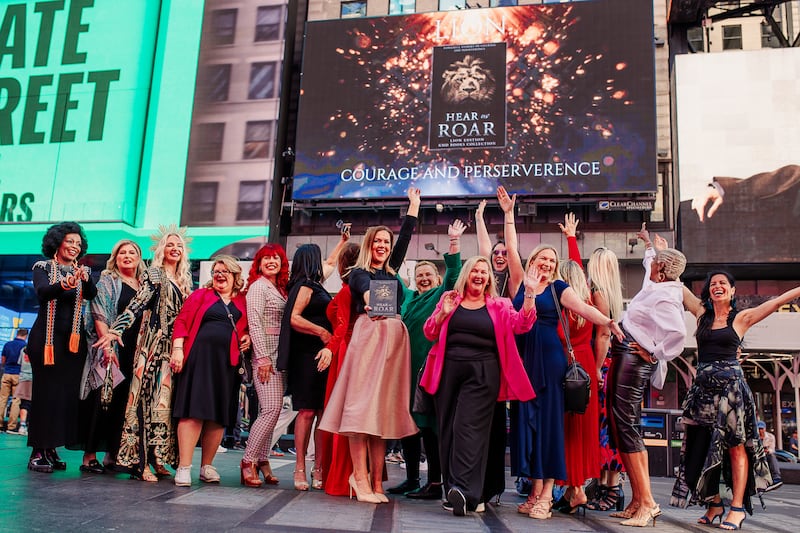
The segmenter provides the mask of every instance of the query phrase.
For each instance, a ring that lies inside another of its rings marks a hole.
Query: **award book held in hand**
[[[368,317],[375,317],[380,316],[393,317],[397,315],[399,311],[397,307],[398,280],[371,280],[369,292],[369,305],[371,309],[368,313]]]

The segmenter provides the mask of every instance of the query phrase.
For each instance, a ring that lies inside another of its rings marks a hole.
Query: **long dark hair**
[[[292,263],[291,272],[288,287],[289,291],[295,284],[307,281],[320,283],[323,277],[321,250],[317,244],[302,244],[296,251]]]
[[[705,337],[711,329],[714,319],[714,314],[713,305],[711,301],[710,289],[711,279],[717,275],[722,275],[726,277],[731,287],[735,287],[735,278],[729,272],[721,270],[716,270],[708,273],[703,287],[701,291],[700,297],[704,310],[703,314],[698,319],[698,325],[696,333],[697,338]],[[731,311],[728,317],[727,325],[730,325],[738,311],[735,296],[731,298]]]

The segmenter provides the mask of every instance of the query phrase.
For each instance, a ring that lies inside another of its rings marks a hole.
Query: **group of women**
[[[532,479],[532,493],[517,510],[539,520],[552,516],[554,483],[568,486],[558,510],[615,508],[624,525],[646,526],[662,513],[650,490],[647,455],[639,425],[646,384],[663,385],[667,362],[683,352],[685,306],[698,317],[699,374],[686,399],[687,442],[682,481],[709,508],[700,523],[721,522],[724,529],[737,529],[751,508],[749,496],[769,485],[768,472],[755,428],[755,408],[736,356],[744,332],[782,304],[800,296],[799,287],[753,309],[737,312],[733,277],[723,272],[711,272],[699,300],[679,283],[687,259],[658,236],[652,244],[644,225],[638,235],[646,244],[644,284],[623,313],[618,261],[611,250],[595,249],[584,272],[576,238],[578,221],[568,213],[562,226],[571,257],[562,263],[554,246],[538,245],[523,264],[519,255],[514,216],[515,199],[500,186],[497,197],[504,216],[506,241],[491,247],[481,204],[476,217],[480,253],[461,265],[460,238],[466,226],[456,220],[449,228],[450,246],[444,280],[432,263],[418,262],[415,271],[416,292],[406,290],[396,272],[404,259],[419,212],[420,190],[409,189],[409,208],[397,239],[387,226],[369,227],[359,247],[348,242],[348,230],[325,262],[317,245],[303,245],[295,252],[290,275],[286,254],[279,245],[267,244],[255,255],[246,290],[238,262],[230,256],[215,257],[208,286],[193,292],[184,233],[175,227],[161,229],[150,267],[143,269],[141,249],[131,241],[118,242],[97,284],[77,261],[86,251],[86,237],[77,223],[62,223],[49,229],[42,246],[47,259],[34,265],[34,285],[42,304],[30,336],[29,351],[35,375],[29,444],[33,449],[28,468],[43,472],[66,468],[54,449],[62,445],[84,449],[83,472],[101,473],[108,468],[125,468],[140,480],[155,481],[176,466],[175,485],[190,485],[193,450],[201,440],[200,480],[213,483],[221,479],[211,463],[224,431],[236,418],[237,369],[252,343],[252,374],[260,406],[241,464],[241,484],[252,487],[277,483],[268,460],[274,430],[286,392],[299,412],[295,428],[297,455],[293,482],[296,490],[318,489],[372,503],[388,502],[383,489],[385,439],[403,439],[408,479],[388,492],[423,499],[446,498],[444,506],[458,516],[477,510],[502,491],[506,401],[511,401],[511,472]],[[568,335],[577,360],[589,371],[591,394],[585,414],[565,413],[562,383],[567,364],[564,350]],[[373,281],[396,282],[396,316],[373,316],[370,300]],[[333,300],[321,284],[337,265],[344,285]],[[719,477],[733,486],[733,500],[727,517],[718,493]],[[624,510],[618,473],[625,467],[633,495]],[[428,483],[420,485],[419,465],[423,442],[429,462]],[[315,444],[315,462],[309,486],[305,458],[311,437]],[[582,488],[588,478],[599,478],[601,488],[592,502]],[[88,329],[81,320],[83,301],[92,301]],[[431,412],[415,404],[426,392],[436,408]]]

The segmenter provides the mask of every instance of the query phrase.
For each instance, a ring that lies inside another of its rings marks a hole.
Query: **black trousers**
[[[633,453],[644,451],[645,447],[641,430],[641,411],[645,392],[651,376],[657,365],[643,360],[631,347],[632,337],[626,333],[625,339],[620,343],[616,338],[612,341],[611,355],[612,359],[607,378],[607,391],[606,402],[609,425],[609,444],[620,452]]]
[[[444,365],[438,391],[434,398],[439,429],[442,476],[445,492],[455,487],[465,494],[468,509],[473,509],[481,502],[489,447],[490,431],[500,385],[500,367],[497,359],[468,361],[446,359]]]

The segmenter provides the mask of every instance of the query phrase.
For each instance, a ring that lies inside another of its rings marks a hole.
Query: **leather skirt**
[[[625,339],[621,342],[613,338],[611,353],[611,363],[607,378],[607,414],[609,421],[609,445],[623,453],[634,453],[644,451],[645,447],[641,431],[641,413],[644,394],[651,376],[657,365],[644,360],[633,349],[630,344],[636,341],[625,330]]]

